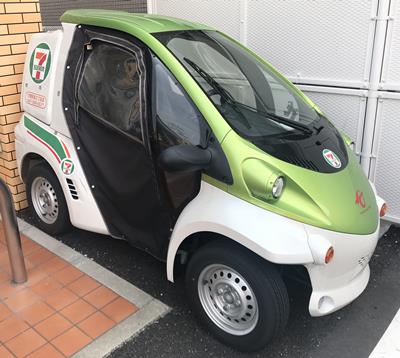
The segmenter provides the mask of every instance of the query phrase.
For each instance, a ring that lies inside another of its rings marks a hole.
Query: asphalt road
[[[146,329],[139,335],[130,340],[111,354],[111,358],[130,357],[150,358],[173,357],[222,357],[236,358],[243,357],[320,357],[363,358],[369,355],[390,323],[400,306],[400,228],[392,228],[382,238],[370,263],[371,269],[371,277],[369,285],[362,295],[353,303],[341,310],[326,317],[310,318],[307,309],[309,292],[296,283],[289,283],[289,292],[291,304],[291,311],[288,326],[283,336],[275,341],[263,351],[253,354],[246,354],[235,351],[219,343],[197,324],[193,315],[185,300],[183,282],[172,284],[166,280],[165,265],[143,252],[132,247],[124,241],[115,240],[108,237],[79,230],[75,230],[57,239],[97,262],[171,307],[172,311],[166,316]],[[30,213],[26,211],[20,214],[25,220],[30,221]]]

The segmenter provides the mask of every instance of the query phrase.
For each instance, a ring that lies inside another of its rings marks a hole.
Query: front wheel
[[[289,308],[289,301],[285,285],[274,266],[262,260],[234,243],[212,243],[201,248],[194,254],[189,263],[186,274],[186,286],[188,298],[201,323],[220,341],[241,351],[256,351],[266,346],[274,336],[279,335],[283,330],[288,320]]]

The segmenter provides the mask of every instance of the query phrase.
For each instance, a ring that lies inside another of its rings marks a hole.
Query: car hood
[[[233,170],[235,185],[227,189],[231,193],[266,209],[302,222],[319,227],[339,232],[355,234],[369,234],[375,232],[378,226],[379,214],[375,194],[368,180],[362,170],[357,159],[351,150],[347,147],[348,161],[347,165],[336,172],[330,173],[319,173],[278,159],[260,150],[249,142],[230,132],[223,142],[223,146]],[[271,177],[271,172],[285,177],[285,187],[280,198],[276,200],[263,196],[263,190],[268,191],[268,181]]]

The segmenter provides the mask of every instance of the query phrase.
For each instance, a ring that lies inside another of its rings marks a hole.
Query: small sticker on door
[[[66,175],[70,175],[73,173],[74,169],[74,164],[72,160],[68,158],[65,158],[61,163],[61,168],[62,172]]]

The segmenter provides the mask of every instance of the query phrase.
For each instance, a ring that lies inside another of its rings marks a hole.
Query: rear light
[[[387,204],[385,203],[383,203],[382,207],[381,205],[380,213],[380,217],[382,217],[386,215],[388,208]]]
[[[327,250],[325,257],[325,263],[328,264],[333,259],[334,255],[334,250],[332,246]]]

